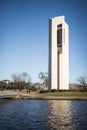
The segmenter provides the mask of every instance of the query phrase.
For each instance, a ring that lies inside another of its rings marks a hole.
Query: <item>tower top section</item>
[[[56,17],[50,18],[49,21],[50,21],[55,25],[53,26],[58,26],[56,25],[61,24],[68,27],[67,22],[65,20],[65,16],[58,16]]]
[[[59,21],[65,21],[65,16],[56,16],[58,17],[49,18],[53,20],[59,20],[57,21],[61,20]]]

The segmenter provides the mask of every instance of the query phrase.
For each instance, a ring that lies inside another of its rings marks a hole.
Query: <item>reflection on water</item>
[[[49,116],[50,118],[49,122],[50,121],[51,128],[57,129],[57,128],[61,130],[62,129],[68,129],[66,130],[70,129],[74,129],[76,127],[72,124],[71,123],[71,119],[70,121],[72,114],[70,110],[71,101],[63,101],[59,100],[61,101],[56,101],[52,100],[51,102],[50,100],[52,108],[51,109],[51,114],[53,115]]]
[[[10,101],[13,101],[9,99],[6,99],[0,98],[0,107],[3,105],[10,103]]]
[[[0,130],[87,130],[87,101],[79,101],[61,100],[21,100],[11,101],[13,100],[5,102],[4,102],[2,106],[0,103]]]

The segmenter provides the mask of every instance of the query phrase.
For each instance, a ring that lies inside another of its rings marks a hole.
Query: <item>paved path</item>
[[[7,90],[5,91],[0,91],[0,98],[11,98],[12,96],[12,98],[18,95],[20,95],[20,92],[18,91],[11,90]]]
[[[38,92],[32,92],[28,93],[25,91],[18,91],[10,90],[6,90],[4,91],[0,91],[0,98],[18,98],[22,97],[23,98],[24,97],[28,99],[28,98],[32,97],[32,98],[37,96],[36,93]]]

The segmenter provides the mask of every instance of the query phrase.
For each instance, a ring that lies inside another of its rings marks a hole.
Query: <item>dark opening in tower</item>
[[[62,47],[62,24],[59,24],[57,27],[57,47]]]

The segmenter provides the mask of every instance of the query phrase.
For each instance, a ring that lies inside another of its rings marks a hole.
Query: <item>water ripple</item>
[[[87,130],[87,101],[82,101],[58,100],[18,100],[14,101],[10,100],[12,101],[4,101],[3,104],[0,104],[0,130]]]

